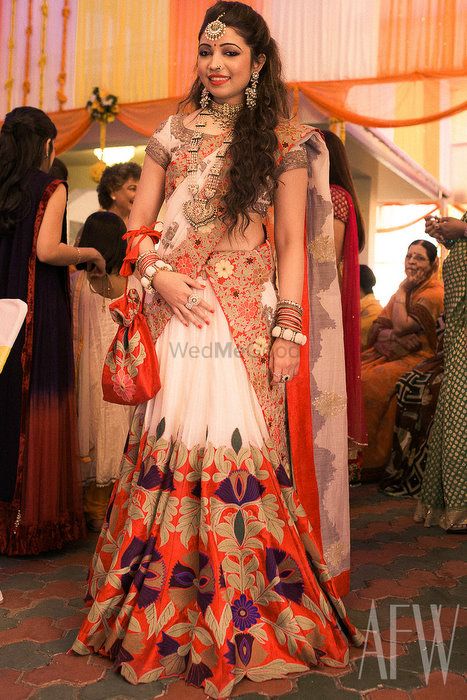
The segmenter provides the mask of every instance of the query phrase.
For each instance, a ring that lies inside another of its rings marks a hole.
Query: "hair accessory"
[[[221,13],[217,18],[217,19],[207,24],[205,29],[205,33],[208,39],[213,41],[218,39],[223,36],[225,32],[227,27],[225,23],[220,21],[225,13]]]
[[[203,89],[201,93],[200,101],[200,105],[203,110],[207,108],[211,100],[211,97],[209,92],[207,88],[203,86]]]
[[[254,71],[251,76],[250,83],[245,90],[246,103],[248,108],[252,110],[256,107],[257,99],[257,86],[259,78],[259,72]]]

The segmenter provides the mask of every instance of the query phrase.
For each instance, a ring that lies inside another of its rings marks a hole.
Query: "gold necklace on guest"
[[[90,280],[90,286],[91,292],[95,294],[99,294],[102,298],[102,304],[101,308],[102,312],[106,312],[106,298],[110,299],[111,295],[111,287],[110,276],[106,273],[101,279],[101,289],[99,293],[93,286],[92,282]]]
[[[217,207],[210,201],[216,194],[224,160],[231,141],[230,131],[225,134],[223,142],[216,156],[216,160],[207,177],[206,182],[201,193],[197,181],[199,162],[199,154],[200,144],[203,134],[200,130],[206,126],[206,121],[205,117],[214,116],[214,112],[207,108],[199,114],[193,135],[188,148],[189,155],[188,170],[188,177],[189,181],[188,188],[193,198],[183,203],[183,211],[187,220],[195,230],[210,223],[217,218]],[[243,106],[235,106],[237,113]],[[231,124],[233,125],[233,118]]]

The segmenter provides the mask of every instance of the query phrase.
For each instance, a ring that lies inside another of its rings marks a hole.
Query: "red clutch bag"
[[[125,295],[111,303],[110,310],[112,317],[119,325],[116,335],[108,351],[104,365],[102,379],[103,397],[105,401],[125,405],[135,405],[144,403],[156,395],[161,386],[158,362],[152,337],[145,317],[142,312],[144,297],[144,293],[132,287],[127,289]]]

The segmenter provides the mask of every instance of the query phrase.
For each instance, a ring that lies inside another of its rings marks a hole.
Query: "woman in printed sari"
[[[198,76],[189,95],[193,112],[169,117],[151,137],[130,221],[134,244],[127,257],[134,258],[144,286],[155,291],[146,295],[145,312],[155,340],[162,387],[154,399],[137,408],[122,463],[122,477],[116,485],[90,570],[88,597],[91,608],[73,647],[78,654],[97,652],[113,657],[123,676],[134,684],[177,675],[216,698],[228,697],[243,676],[259,682],[308,669],[315,664],[347,665],[350,644],[363,641],[348,619],[323,559],[318,537],[309,524],[292,485],[285,431],[285,385],[299,372],[298,340],[303,341],[301,318],[304,260],[304,225],[307,179],[304,140],[313,139],[316,160],[325,152],[318,132],[290,121],[277,48],[262,17],[243,3],[220,2],[208,10],[199,34]],[[280,302],[275,291],[273,254],[262,225],[270,203],[275,202],[275,243]],[[139,235],[156,217],[165,194],[167,206],[164,227],[157,253],[150,238]]]
[[[427,459],[427,447],[444,372],[443,342],[444,338],[444,314],[436,323],[437,341],[436,355],[424,360],[411,371],[401,376],[396,385],[397,406],[391,455],[380,485],[381,490],[387,495],[393,497],[416,497],[420,492]]]
[[[368,447],[363,450],[363,479],[374,479],[380,476],[390,457],[397,403],[396,388],[398,379],[421,361],[434,355],[436,350],[436,321],[443,310],[443,286],[438,277],[437,250],[433,244],[424,240],[417,240],[410,245],[405,260],[405,279],[373,325],[369,335],[369,348],[362,354],[362,378],[368,434]]]
[[[466,354],[467,330],[467,211],[460,221],[451,217],[426,219],[426,232],[451,250],[443,266],[443,277],[445,284],[445,317],[444,352],[445,372],[428,445],[427,464],[423,479],[420,500],[415,515],[415,520],[429,526],[435,523],[447,531],[459,532],[467,530],[466,475],[467,451],[467,375]]]

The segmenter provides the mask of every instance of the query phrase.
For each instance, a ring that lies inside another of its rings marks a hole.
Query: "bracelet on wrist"
[[[159,272],[166,271],[173,271],[173,267],[171,265],[160,259],[157,259],[154,264],[150,264],[146,266],[143,276],[141,278],[141,283],[144,289],[148,291],[153,287],[153,281],[155,277]]]
[[[75,264],[76,268],[80,263],[81,259],[81,252],[79,247],[76,247],[77,254],[77,258]]]
[[[287,328],[276,325],[272,330],[272,337],[277,338],[281,338],[292,342],[299,345],[304,345],[307,341],[307,337],[303,333]]]

